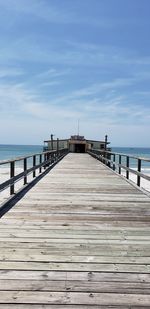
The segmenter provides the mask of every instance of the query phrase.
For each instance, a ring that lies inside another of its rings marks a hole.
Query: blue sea
[[[3,160],[12,159],[17,157],[21,157],[36,153],[39,153],[43,151],[43,146],[41,145],[2,145],[1,143],[0,148],[0,161]]]
[[[39,153],[43,151],[43,146],[41,145],[0,145],[0,161],[3,160],[12,159],[17,157],[21,157],[32,154],[37,153]],[[132,156],[148,158],[150,159],[150,148],[140,148],[134,147],[136,148],[126,147],[112,147],[112,152],[122,153],[127,154]],[[146,162],[145,162],[143,163],[142,164],[142,170],[145,172],[150,172],[150,163]],[[131,159],[130,162],[130,167],[135,168],[136,168],[137,164],[137,160]],[[125,158],[122,162],[123,163],[125,162]]]
[[[146,158],[150,160],[150,148],[134,147],[112,147],[112,152],[123,153],[128,155],[131,156],[137,157]],[[142,172],[146,173],[150,173],[150,163],[148,162],[142,161]],[[135,159],[130,158],[130,167],[134,169],[137,169],[137,160]],[[122,164],[126,164],[126,158],[122,158]],[[117,156],[117,160],[118,162],[118,158]]]

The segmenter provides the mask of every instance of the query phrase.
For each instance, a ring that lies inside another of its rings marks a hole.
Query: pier
[[[108,167],[88,154],[69,153],[30,189],[0,220],[0,309],[50,308],[61,309],[100,309],[111,308],[115,309],[140,308],[150,308],[150,198],[137,187]]]

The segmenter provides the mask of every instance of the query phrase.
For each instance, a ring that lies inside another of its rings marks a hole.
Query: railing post
[[[129,156],[127,156],[126,159],[126,167],[129,168]],[[126,178],[129,179],[129,170],[126,170]]]
[[[104,157],[103,162],[105,164],[106,164],[105,161],[106,163],[105,159],[106,155],[106,147],[103,153],[103,159]]]
[[[59,156],[59,138],[57,138],[57,160]]]
[[[105,162],[106,154],[105,150],[104,149],[103,156],[103,162],[106,166],[106,160]]]
[[[119,157],[119,165],[121,165],[122,158],[120,154]],[[119,166],[119,174],[121,174],[121,166]]]
[[[54,152],[54,163],[56,160],[56,152]]]
[[[105,151],[104,156],[104,164],[107,165],[107,151]]]
[[[10,164],[10,176],[12,179],[15,175],[15,161],[11,161]],[[10,184],[10,195],[13,195],[14,193],[14,182],[11,186]]]
[[[141,159],[138,159],[138,172],[141,172]],[[141,178],[138,174],[137,176],[137,184],[140,188]]]
[[[27,160],[28,159],[24,158],[24,172],[28,171],[27,170]],[[27,176],[25,174],[24,179],[24,185],[28,184],[27,183]]]
[[[101,162],[104,163],[103,154],[103,152],[100,152],[100,154],[96,153],[98,155]]]
[[[111,156],[107,151],[107,159],[110,160],[111,160]],[[107,165],[110,169],[110,162],[107,162]]]
[[[55,163],[54,162],[54,153],[52,151],[51,156],[51,164]]]
[[[115,166],[115,161],[116,157],[114,153],[113,158],[113,168],[114,172],[116,167]]]
[[[36,156],[34,154],[33,159],[33,167],[37,166],[36,165]],[[36,177],[36,172],[37,171],[33,170],[33,178]]]
[[[42,162],[42,154],[40,154],[39,161],[40,165]],[[39,169],[39,173],[41,173],[42,172],[42,168],[40,167]]]
[[[46,169],[46,164],[47,158],[47,154],[44,154],[44,169]]]
[[[47,167],[51,164],[50,157],[50,153],[47,153],[47,161],[50,161],[47,163]]]

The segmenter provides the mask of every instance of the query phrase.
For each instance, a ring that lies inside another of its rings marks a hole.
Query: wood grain
[[[150,199],[147,195],[92,157],[87,154],[69,154],[60,162],[15,205],[0,221],[0,309],[25,309],[29,308],[76,309],[125,309],[150,308]]]

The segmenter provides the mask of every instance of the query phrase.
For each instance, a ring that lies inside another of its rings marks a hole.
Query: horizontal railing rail
[[[41,173],[42,175],[42,168],[44,168],[44,171],[48,168],[53,166],[54,165],[62,158],[68,153],[68,149],[61,149],[57,150],[53,150],[40,153],[37,153],[30,155],[22,157],[17,157],[13,159],[0,161],[0,167],[4,165],[8,167],[9,171],[9,175],[8,176],[9,178],[0,184],[0,192],[10,187],[10,195],[13,195],[15,192],[15,183],[23,179],[23,185],[27,185],[28,181],[27,176],[28,176],[32,173],[33,173],[32,178],[32,180],[36,178],[36,171],[38,170],[40,175]],[[16,163],[21,162],[22,160],[22,163],[23,171],[18,174],[14,173],[16,172]]]
[[[139,157],[122,153],[112,152],[111,151],[99,150],[98,150],[93,149],[88,151],[89,154],[96,158],[109,167],[120,174],[122,173],[122,168],[125,172],[125,176],[128,180],[129,178],[129,173],[131,173],[137,176],[137,180],[136,182],[139,187],[141,186],[141,178],[145,179],[149,181],[150,181],[150,176],[143,173],[142,170],[142,164],[143,162],[150,163],[150,158]],[[135,168],[133,169],[130,165],[131,159],[134,160],[135,160]]]

